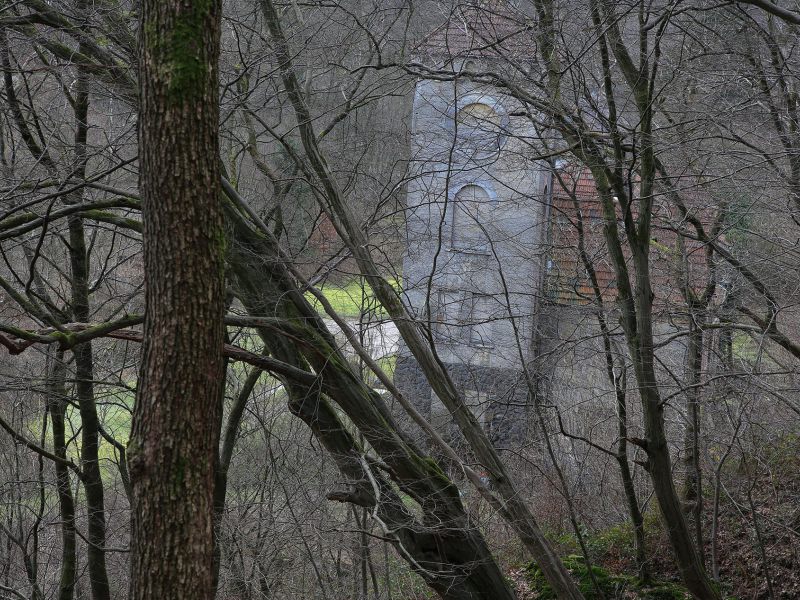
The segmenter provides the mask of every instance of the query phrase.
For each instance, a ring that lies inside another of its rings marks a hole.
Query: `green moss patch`
[[[644,585],[637,578],[627,575],[613,574],[598,566],[592,565],[591,572],[594,576],[594,583],[584,557],[577,555],[570,555],[563,558],[564,565],[569,570],[586,600],[595,600],[621,598],[633,598],[645,600],[683,600],[690,597],[687,591],[679,585],[668,582],[652,582]],[[557,600],[557,596],[546,580],[540,568],[533,562],[526,567],[526,573],[531,588],[538,600]]]

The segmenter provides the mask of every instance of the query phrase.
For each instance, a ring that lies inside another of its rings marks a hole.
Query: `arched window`
[[[486,252],[488,248],[486,229],[489,219],[492,201],[487,191],[479,185],[470,184],[463,187],[457,192],[454,198],[452,246],[456,249],[477,252]]]
[[[459,150],[468,160],[485,160],[495,156],[499,150],[502,131],[500,115],[488,104],[481,102],[473,102],[465,105],[458,110],[456,117],[458,132],[458,142]]]

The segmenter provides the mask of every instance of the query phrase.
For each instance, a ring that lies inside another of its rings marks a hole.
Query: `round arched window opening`
[[[453,215],[452,245],[454,249],[472,252],[486,253],[488,247],[487,227],[490,220],[490,213],[493,203],[491,196],[482,186],[470,184],[461,188],[455,195],[453,201],[454,206]]]
[[[494,157],[500,149],[502,130],[501,117],[493,107],[483,102],[471,102],[461,107],[456,114],[459,148],[468,160],[484,160]]]

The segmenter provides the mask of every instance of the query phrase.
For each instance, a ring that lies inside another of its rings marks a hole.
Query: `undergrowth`
[[[586,600],[608,600],[620,598],[635,598],[645,600],[683,600],[690,597],[688,592],[678,584],[660,581],[644,583],[633,576],[622,574],[614,574],[599,566],[592,564],[591,573],[595,576],[593,581],[584,557],[575,554],[566,556],[563,560],[565,566],[569,570]],[[545,579],[541,569],[533,562],[525,567],[531,589],[537,599],[546,600],[556,600],[557,596]]]

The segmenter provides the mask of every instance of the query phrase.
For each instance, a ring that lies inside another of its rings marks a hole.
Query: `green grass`
[[[100,424],[107,433],[123,445],[127,445],[130,433],[132,412],[134,401],[134,391],[118,385],[98,384],[95,389],[95,404]],[[65,435],[67,439],[67,457],[75,462],[79,461],[81,438],[80,434],[81,422],[80,411],[76,402],[66,406],[65,423]],[[41,415],[27,421],[27,430],[24,435],[29,439],[39,443],[42,431],[42,422]],[[101,459],[115,459],[115,448],[101,436],[100,440],[99,455]],[[48,420],[44,445],[46,449],[53,449],[52,425],[49,417]]]
[[[131,417],[134,401],[134,390],[118,385],[98,384],[95,389],[96,408],[101,425],[106,432],[123,446],[127,446],[131,427]],[[71,404],[66,407],[65,422],[65,434],[68,444],[66,450],[67,458],[76,463],[80,463],[81,437],[81,416],[77,404]],[[103,479],[108,480],[119,476],[116,464],[118,457],[117,448],[100,435],[98,452],[100,468]],[[38,416],[27,421],[25,437],[40,444],[42,432],[42,417]],[[49,417],[44,442],[45,449],[53,450],[52,424]],[[129,382],[129,387],[134,384]]]
[[[101,425],[106,432],[118,442],[126,447],[130,434],[132,413],[134,402],[134,391],[118,386],[97,385],[96,398],[97,410]],[[76,434],[81,422],[79,410],[76,406],[70,406],[67,411],[67,436],[74,438],[67,450],[68,456],[77,463],[80,447],[80,436]],[[104,477],[108,476],[112,473],[108,469],[117,470],[112,464],[116,462],[118,452],[114,446],[101,436],[98,452]],[[53,444],[51,438],[48,443]]]
[[[753,363],[757,361],[761,353],[758,343],[749,334],[739,331],[733,332],[732,343],[732,349],[733,357],[744,362]]]
[[[386,374],[389,378],[393,379],[397,361],[397,355],[393,353],[393,354],[379,358],[377,361],[378,365]]]
[[[356,278],[343,285],[325,284],[319,288],[336,313],[345,318],[357,318],[363,311],[374,311],[376,315],[384,316],[385,312],[375,297],[371,288],[364,282],[363,278]],[[315,309],[321,314],[325,313],[321,303],[308,291],[305,296]],[[396,290],[400,290],[400,281],[390,278],[389,282]]]

